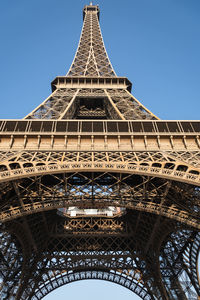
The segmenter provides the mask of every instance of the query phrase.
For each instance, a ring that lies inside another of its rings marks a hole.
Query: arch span
[[[64,285],[54,290],[44,297],[42,300],[52,300],[56,299],[63,300],[74,299],[91,300],[100,300],[104,299],[109,300],[109,299],[122,300],[126,299],[127,300],[141,300],[141,297],[140,297],[128,289],[118,284],[109,281],[94,279],[90,280],[85,280],[77,281],[70,284]],[[69,297],[66,299],[66,294]]]
[[[25,178],[42,175],[51,174],[77,172],[110,172],[125,173],[142,175],[158,177],[176,181],[195,185],[200,187],[200,173],[197,171],[192,169],[187,166],[176,166],[168,168],[167,164],[155,164],[125,163],[114,162],[110,163],[100,162],[93,163],[93,162],[75,162],[61,163],[55,163],[50,164],[42,163],[37,165],[27,166],[27,164],[24,166],[19,164],[15,165],[15,168],[7,168],[6,165],[2,166],[2,170],[4,170],[0,172],[0,183]]]
[[[87,280],[91,279],[102,280],[114,283],[122,286],[128,289],[134,293],[142,299],[146,300],[150,300],[155,299],[147,290],[144,286],[142,282],[141,283],[137,277],[137,272],[135,278],[119,272],[104,270],[90,270],[92,271],[86,270],[88,271],[63,272],[62,274],[53,277],[44,283],[36,290],[32,299],[37,300],[43,299],[43,298],[54,290],[60,287],[70,283],[82,280]],[[26,300],[25,294],[22,298],[22,300]]]
[[[146,200],[141,201],[137,201],[132,200],[131,203],[126,203],[124,202],[123,206],[118,204],[118,201],[113,201],[111,206],[121,206],[124,208],[137,210],[154,214],[169,218],[183,223],[197,229],[200,229],[200,225],[198,220],[194,217],[186,212],[182,211],[182,209],[174,207],[173,206],[169,207],[151,202],[145,201]],[[14,208],[13,207],[4,211],[0,213],[0,220],[2,223],[19,218],[20,217],[40,212],[44,211],[53,210],[65,207],[69,207],[69,202],[59,198],[55,199],[56,198],[52,198],[45,201],[41,200],[32,204],[27,204],[23,207],[19,206]],[[70,206],[79,206],[82,199],[78,198],[79,199],[74,199],[70,202]],[[103,201],[99,202],[100,207],[104,205],[107,206],[112,203],[106,199]]]

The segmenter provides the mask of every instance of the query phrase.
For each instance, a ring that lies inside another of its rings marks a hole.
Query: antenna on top
[[[93,2],[91,0],[90,3],[91,7],[93,4]]]

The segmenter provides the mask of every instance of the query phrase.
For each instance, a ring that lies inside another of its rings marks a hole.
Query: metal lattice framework
[[[79,76],[90,77],[111,77],[116,76],[109,59],[104,45],[99,24],[99,9],[96,5],[96,7],[85,7],[83,11],[84,22],[83,26],[80,40],[78,48],[73,62],[67,75],[68,76],[74,76],[81,77]]]
[[[200,200],[200,121],[161,121],[140,103],[131,93],[131,82],[126,78],[116,76],[105,49],[99,24],[99,7],[92,4],[84,7],[83,13],[84,21],[79,45],[73,62],[67,75],[58,77],[52,83],[52,94],[40,105],[22,120],[0,120],[0,295],[0,299],[25,300],[39,300],[56,288],[74,281],[88,279],[108,280],[126,287],[145,300],[161,299],[166,300],[197,300],[200,296],[198,261],[200,246],[199,222]]]

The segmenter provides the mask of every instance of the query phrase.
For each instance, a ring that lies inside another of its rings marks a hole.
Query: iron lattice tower
[[[200,237],[199,231],[200,165],[200,121],[161,121],[131,95],[131,82],[126,78],[116,76],[105,49],[99,25],[99,7],[92,4],[83,8],[84,22],[78,49],[67,76],[57,77],[52,83],[52,94],[38,107],[22,120],[0,120],[0,183],[1,187],[0,200],[1,239],[0,250],[0,299],[40,299],[56,288],[70,282],[83,279],[96,278],[110,281],[123,285],[144,299],[160,299],[164,300],[197,299],[200,295],[200,290],[197,266]]]

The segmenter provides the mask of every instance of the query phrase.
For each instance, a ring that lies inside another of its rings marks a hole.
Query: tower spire
[[[80,40],[76,54],[69,71],[67,76],[101,77],[112,77],[116,76],[116,75],[106,52],[103,40],[99,23],[99,13],[100,11],[97,5],[93,5],[92,0],[89,6],[85,6],[83,10],[83,17],[84,21],[82,30]]]

